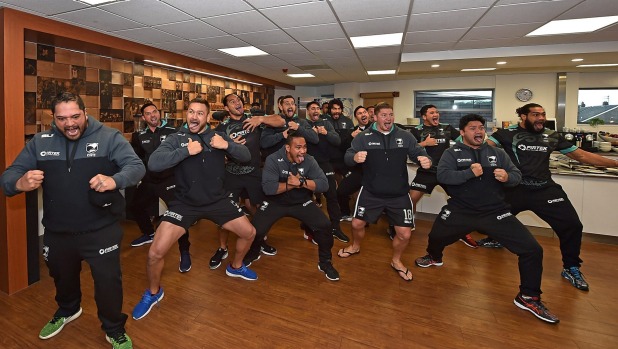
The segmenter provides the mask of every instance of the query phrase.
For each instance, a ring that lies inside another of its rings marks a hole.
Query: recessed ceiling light
[[[618,16],[607,16],[605,17],[598,17],[574,19],[552,21],[526,35],[527,37],[534,36],[553,35],[579,33],[588,33],[600,29],[618,22]]]
[[[441,66],[438,64],[432,64],[431,67],[433,68],[437,68]]]
[[[367,74],[370,75],[392,75],[396,73],[396,70],[375,70],[373,71],[367,71]]]
[[[244,57],[255,56],[268,55],[268,53],[257,48],[253,46],[247,46],[245,47],[228,48],[218,49],[218,50],[225,53],[232,55],[236,57]]]
[[[618,63],[614,64],[584,64],[578,65],[575,67],[611,67],[618,66]]]
[[[294,78],[301,78],[316,77],[312,74],[308,73],[298,73],[294,74],[287,74],[287,76]]]
[[[90,5],[97,5],[109,2],[115,2],[119,0],[76,0],[74,1],[86,3]]]
[[[389,46],[400,45],[404,33],[393,33],[389,34],[373,35],[365,36],[349,37],[352,43],[355,48],[361,48],[374,47]]]
[[[500,65],[504,65],[508,63],[505,61],[500,61],[495,64]]]
[[[571,60],[573,62],[579,62],[585,60],[582,58],[576,58]]]
[[[471,71],[490,71],[498,69],[494,67],[495,68],[469,68],[461,69],[462,72]]]

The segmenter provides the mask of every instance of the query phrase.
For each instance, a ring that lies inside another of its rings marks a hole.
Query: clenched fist
[[[483,174],[483,170],[481,164],[477,163],[473,163],[470,167],[476,177],[478,177],[482,175]]]
[[[201,153],[203,149],[201,142],[192,140],[190,137],[188,140],[187,150],[188,149],[190,155],[195,155]]]
[[[215,133],[211,139],[210,141],[210,145],[212,148],[225,150],[226,149],[227,149],[229,145],[227,141],[222,137],[218,134]]]
[[[367,151],[358,151],[354,156],[354,161],[358,163],[364,163],[366,160],[367,155]]]
[[[23,175],[16,183],[16,189],[23,192],[26,192],[34,190],[40,187],[43,181],[44,177],[44,172],[40,170],[30,170]]]

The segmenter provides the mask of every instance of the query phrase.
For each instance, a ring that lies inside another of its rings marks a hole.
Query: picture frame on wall
[[[125,112],[121,109],[101,109],[99,115],[99,121],[104,122],[124,122],[124,118],[123,114]]]
[[[86,81],[85,84],[85,94],[91,96],[98,96],[99,94],[99,83],[97,82],[92,82]]]
[[[140,76],[144,76],[144,65],[136,63],[134,63],[133,66],[133,75]]]
[[[134,76],[131,74],[124,73],[122,74],[123,80],[123,86],[130,87],[134,86]]]
[[[36,76],[37,74],[37,61],[33,59],[27,59],[27,57],[24,61],[24,73],[25,75]]]
[[[176,81],[176,71],[170,70],[168,70],[168,80],[172,81]]]
[[[37,59],[40,60],[44,61],[53,62],[55,61],[55,47],[46,45],[38,44],[37,45]]]
[[[37,120],[36,119],[37,95],[36,92],[24,92],[24,123],[27,125],[35,125]]]

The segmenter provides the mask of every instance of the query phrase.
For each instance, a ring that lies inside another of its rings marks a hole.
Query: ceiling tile
[[[205,47],[194,42],[186,40],[181,41],[177,41],[162,43],[153,44],[151,45],[168,51],[177,53],[181,52],[192,51],[196,51],[205,49]]]
[[[342,24],[348,36],[361,36],[382,34],[399,33],[404,32],[406,28],[407,16],[399,16],[397,17],[381,18],[343,22]]]
[[[52,16],[52,19],[60,19],[71,24],[76,25],[93,28],[103,31],[129,29],[143,27],[143,25],[139,23],[99,9],[97,8],[91,7],[86,9],[69,12],[54,16]]]
[[[304,41],[300,43],[311,51],[333,50],[342,49],[347,49],[351,48],[351,46],[347,39],[326,39],[328,40]]]
[[[326,1],[320,1],[318,2],[314,2],[264,9],[262,13],[280,27],[285,28],[321,24],[335,23],[336,19]]]
[[[408,32],[405,37],[404,44],[414,44],[429,43],[452,42],[456,42],[465,34],[468,29],[466,28],[457,28],[455,29],[432,30],[426,31]]]
[[[542,2],[538,2],[518,4],[498,6],[491,8],[476,25],[482,26],[486,26],[510,24],[514,24],[524,22],[528,23],[539,22],[548,22],[581,1],[582,0],[561,0],[563,1]],[[517,13],[526,15],[524,17],[514,16]]]
[[[339,49],[337,50],[320,50],[322,51],[313,50],[312,53],[317,56],[321,58],[339,58],[352,57],[356,58],[356,54],[354,50],[352,49]]]
[[[505,47],[512,46],[513,40],[514,39],[508,38],[503,39],[499,38],[499,39],[475,40],[471,40],[461,41],[457,43],[454,47],[455,50],[470,49],[488,48]]]
[[[485,13],[486,9],[466,9],[468,10],[439,12],[427,14],[416,15],[412,15],[409,24],[408,31],[412,32],[417,31],[435,30],[461,28],[467,28],[474,24]]]
[[[267,45],[263,45],[259,46],[259,48],[271,54],[294,53],[301,53],[310,54],[301,44],[295,43],[285,43],[283,44]]]
[[[412,13],[415,14],[437,12],[476,8],[486,8],[490,6],[495,3],[495,0],[468,0],[464,1],[442,0],[415,0],[413,4]]]
[[[434,52],[437,51],[446,51],[452,49],[457,42],[443,42],[441,43],[426,43],[416,44],[404,45],[403,51],[405,56],[405,53]]]
[[[257,11],[253,10],[251,11],[219,16],[205,19],[206,22],[230,34],[251,33],[258,31],[265,31],[278,29],[273,23]]]
[[[155,26],[153,27],[168,33],[188,39],[192,39],[213,37],[226,35],[226,33],[199,20],[190,20],[190,21]]]
[[[344,22],[377,17],[393,17],[409,13],[410,0],[391,0],[369,1],[347,0],[335,0],[330,2],[331,5],[335,10],[340,21]]]
[[[85,8],[89,6],[88,5],[71,0],[58,0],[52,1],[30,0],[3,0],[0,5],[5,4],[13,5],[23,10],[28,10],[39,14],[52,15]]]
[[[614,16],[618,15],[618,8],[617,4],[615,0],[589,0],[582,2],[577,5],[561,15],[556,19],[570,19],[591,17]]]
[[[171,41],[180,40],[181,38],[161,31],[153,28],[147,27],[132,29],[117,31],[112,32],[111,34],[117,36],[130,40],[145,43],[152,43],[167,42]]]
[[[256,8],[261,9],[283,6],[296,4],[303,3],[310,1],[316,1],[314,0],[246,0],[246,3],[247,2]]]
[[[163,0],[163,2],[198,18],[215,16],[240,12],[253,9],[248,4],[241,0],[210,1],[180,0]]]
[[[236,37],[229,35],[225,36],[200,39],[194,39],[195,42],[214,49],[227,48],[244,47],[249,45],[243,41],[236,38]]]
[[[274,30],[258,32],[238,34],[234,35],[238,38],[254,46],[266,45],[288,43],[294,42],[294,39],[292,38],[282,30],[276,29],[278,30]]]
[[[524,36],[533,30],[543,25],[545,23],[518,23],[518,24],[487,26],[472,28],[461,40],[484,40],[489,39],[512,38],[519,38]]]
[[[100,5],[99,8],[124,17],[130,19],[149,25],[154,25],[170,23],[193,19],[193,17],[170,6],[159,1],[143,0],[132,0]]]
[[[345,38],[345,34],[338,23],[333,23],[329,24],[325,24],[306,26],[302,27],[288,28],[284,29],[288,34],[296,40],[301,41],[313,40],[316,38],[320,38],[321,40],[328,39],[336,39]]]

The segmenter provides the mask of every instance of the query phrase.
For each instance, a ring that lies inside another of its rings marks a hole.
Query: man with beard
[[[392,243],[393,251],[391,266],[401,278],[407,281],[412,281],[412,274],[403,264],[401,260],[402,255],[409,242],[411,234],[411,229],[414,225],[413,209],[409,193],[409,183],[407,173],[407,157],[418,163],[422,168],[430,168],[431,160],[423,148],[419,146],[412,134],[394,125],[394,117],[392,107],[384,102],[376,106],[377,121],[372,126],[355,137],[350,148],[346,153],[345,160],[348,165],[362,164],[363,170],[362,187],[358,195],[352,226],[353,239],[352,244],[338,251],[338,256],[345,259],[360,252],[360,246],[365,233],[365,223],[375,223],[385,210],[390,223],[394,223],[397,236]]]
[[[318,135],[319,139],[318,144],[307,144],[307,153],[314,158],[327,177],[329,188],[324,194],[327,204],[327,210],[331,223],[331,230],[334,237],[343,242],[349,242],[349,238],[342,232],[340,225],[341,211],[337,198],[337,184],[333,167],[330,161],[330,150],[332,146],[339,146],[341,142],[338,134],[334,129],[331,123],[325,120],[320,118],[320,107],[318,102],[308,102],[306,107],[308,118],[308,123]],[[305,232],[309,235],[314,235],[310,232]]]
[[[43,188],[43,256],[55,285],[58,309],[52,318],[39,333],[39,338],[48,339],[60,333],[66,324],[76,319],[82,314],[81,301],[80,273],[83,261],[88,263],[94,283],[94,295],[101,327],[106,332],[106,339],[115,348],[132,349],[132,342],[125,330],[127,315],[122,313],[123,291],[120,257],[120,248],[123,232],[118,222],[124,210],[124,197],[116,190],[137,184],[145,172],[144,165],[118,130],[107,127],[95,119],[87,116],[82,98],[72,93],[64,92],[55,97],[51,102],[54,127],[49,130],[36,134],[2,175],[1,182],[5,195],[10,196]]]
[[[149,162],[149,169],[153,171],[162,171],[173,167],[176,181],[175,200],[171,201],[169,206],[162,218],[149,251],[147,264],[148,286],[139,302],[133,310],[133,318],[139,320],[148,314],[154,305],[159,303],[165,295],[160,283],[164,264],[164,257],[173,243],[196,221],[203,218],[208,219],[237,235],[235,259],[226,267],[226,274],[231,277],[236,277],[248,280],[257,280],[257,274],[246,267],[242,261],[255,236],[255,229],[235,202],[229,198],[221,180],[225,175],[225,156],[241,162],[251,161],[251,154],[246,146],[234,142],[229,136],[213,131],[208,124],[210,107],[208,102],[201,98],[195,98],[190,103],[187,112],[187,123],[176,133],[169,135],[151,156]]]
[[[549,168],[549,159],[552,152],[556,150],[569,157],[582,163],[598,166],[609,167],[618,167],[618,161],[609,159],[583,150],[566,141],[558,132],[545,128],[546,112],[540,104],[529,103],[515,110],[521,119],[520,123],[494,132],[487,142],[492,145],[499,145],[505,150],[517,167],[521,170],[523,178],[520,185],[506,192],[506,200],[511,206],[511,212],[515,215],[522,211],[529,210],[533,212],[540,218],[549,224],[559,237],[563,264],[562,276],[578,289],[588,291],[589,286],[580,270],[582,261],[580,255],[583,226],[573,206],[563,189],[552,180]]]
[[[425,193],[431,194],[433,190],[438,184],[436,176],[437,164],[445,150],[450,147],[450,141],[459,138],[459,133],[451,125],[439,122],[440,116],[438,109],[435,105],[425,105],[419,110],[424,123],[412,129],[412,133],[415,137],[421,146],[423,146],[433,161],[432,167],[427,170],[420,168],[416,171],[416,175],[410,184],[410,194],[416,213],[416,206]],[[469,234],[462,240],[467,246],[476,248],[476,243]],[[391,240],[395,235],[394,229],[390,225],[388,231]]]
[[[333,237],[328,218],[311,200],[312,192],[325,192],[328,188],[328,182],[324,173],[314,158],[307,154],[307,144],[304,138],[292,130],[287,136],[285,146],[275,153],[268,156],[264,165],[262,180],[262,188],[267,197],[254,216],[252,222],[256,229],[256,237],[245,259],[245,264],[249,265],[260,257],[260,242],[264,238],[273,224],[281,218],[286,217],[292,217],[298,219],[314,233],[313,238],[317,244],[319,257],[318,270],[324,272],[327,279],[334,281],[339,280],[339,274],[332,264],[332,255]]]
[[[323,119],[327,119],[329,116],[329,104],[328,102],[324,102],[321,107],[322,113],[320,117]]]
[[[364,108],[367,110],[369,118],[369,122],[372,123],[376,121],[375,119],[375,115],[374,110],[375,112],[375,106],[372,105]]]
[[[276,115],[264,116],[254,116],[245,112],[243,99],[235,94],[227,94],[223,99],[224,108],[229,117],[222,122],[215,130],[227,135],[236,143],[245,145],[251,153],[251,160],[247,162],[240,162],[234,159],[230,159],[225,166],[226,171],[224,179],[224,188],[231,193],[231,198],[237,203],[241,196],[248,199],[248,204],[244,205],[250,213],[254,214],[258,206],[264,199],[261,183],[261,171],[260,138],[264,125],[275,127],[280,127],[285,125],[284,119]],[[220,246],[210,260],[210,269],[216,269],[228,255],[227,243],[228,235],[227,231],[220,229],[219,235]],[[277,252],[275,248],[262,242],[261,248],[263,253],[274,256]]]
[[[351,211],[349,205],[351,195],[359,190],[362,185],[362,165],[351,166],[349,170],[343,177],[337,188],[337,196],[342,216],[341,221],[352,221]],[[367,109],[362,106],[357,106],[354,111],[354,115],[357,123],[350,136],[354,138],[369,127],[371,123],[370,116]]]
[[[260,141],[260,145],[262,149],[262,156],[263,158],[279,150],[285,144],[289,132],[294,131],[303,136],[308,143],[317,144],[319,140],[318,136],[304,118],[300,119],[296,113],[295,97],[289,95],[279,97],[278,104],[280,115],[285,121],[285,125],[281,127],[265,127],[262,133]]]
[[[159,197],[163,200],[167,206],[174,197],[175,184],[172,168],[161,172],[155,172],[147,170],[146,174],[134,192],[133,199],[130,205],[131,212],[143,236],[141,236],[131,242],[131,246],[136,247],[152,243],[155,231],[151,221],[149,212],[154,203],[158,212]],[[146,127],[143,131],[134,133],[131,142],[134,149],[147,167],[151,155],[169,134],[176,132],[175,128],[168,126],[166,122],[162,123],[159,109],[151,102],[147,102],[141,108],[142,119],[146,122]],[[178,241],[180,256],[179,271],[183,273],[191,269],[189,234],[187,230]]]
[[[447,204],[441,210],[433,225],[428,237],[427,255],[416,259],[416,265],[424,268],[443,265],[442,258],[444,248],[453,243],[470,231],[476,230],[494,237],[510,251],[517,255],[520,277],[519,291],[513,303],[519,308],[529,311],[538,318],[549,323],[558,323],[559,319],[546,309],[540,298],[541,288],[543,249],[525,227],[509,210],[508,204],[504,202],[504,187],[513,187],[521,181],[521,173],[505,152],[485,143],[485,120],[481,115],[469,114],[460,119],[459,127],[462,140],[444,152],[437,168],[437,178],[450,195]]]
[[[329,111],[330,115],[327,119],[333,126],[337,133],[339,134],[341,141],[341,145],[331,147],[331,162],[336,173],[340,174],[342,177],[348,170],[343,160],[345,153],[350,146],[352,140],[351,133],[354,128],[354,125],[351,119],[343,115],[344,106],[340,99],[332,99],[329,103]]]

